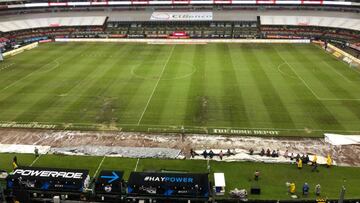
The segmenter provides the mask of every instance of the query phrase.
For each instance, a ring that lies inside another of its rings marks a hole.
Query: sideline
[[[307,44],[311,43],[311,41],[307,39],[128,39],[112,38],[108,39],[90,38],[56,38],[55,41],[58,42],[106,42],[139,43],[156,43],[175,44],[182,43],[182,44],[205,43],[272,43],[276,44],[293,43]]]
[[[106,157],[107,156],[103,156],[102,160],[101,160],[100,164],[99,164],[97,169],[93,176],[93,178],[95,178],[101,167]]]
[[[136,165],[134,169],[135,173],[137,170],[140,159],[139,157],[137,160],[137,161]]]
[[[29,166],[31,167],[39,160],[42,155],[41,153]]]

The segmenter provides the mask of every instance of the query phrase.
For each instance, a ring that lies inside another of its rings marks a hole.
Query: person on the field
[[[326,164],[327,168],[330,168],[332,164],[332,160],[330,156],[330,154],[328,154],[327,159],[327,163]]]
[[[304,159],[303,163],[306,164],[308,164],[310,160],[308,154],[307,154]]]
[[[291,195],[295,194],[296,190],[296,186],[294,182],[292,182],[291,184],[290,182],[289,190],[290,194],[293,194]]]
[[[272,157],[277,157],[276,151],[274,150],[273,149],[271,156]]]
[[[306,197],[309,193],[309,188],[310,190],[308,183],[304,183],[303,188],[303,195],[306,195]]]
[[[254,180],[257,181],[259,180],[260,173],[257,169],[254,174]]]
[[[14,170],[18,168],[18,165],[17,158],[18,157],[14,156],[12,164]]]
[[[231,149],[228,149],[226,155],[229,156],[232,154],[230,150]]]
[[[220,161],[221,160],[222,160],[224,155],[222,151],[222,149],[219,154]]]
[[[211,160],[212,159],[214,155],[214,153],[211,149],[209,152],[209,156]]]
[[[317,165],[317,155],[315,154],[312,161],[312,165]]]
[[[249,150],[249,154],[252,155],[253,155],[254,151],[251,147]]]
[[[290,158],[291,162],[294,158],[294,157],[293,153],[291,153]]]
[[[267,149],[266,154],[267,157],[270,157],[271,155],[270,149]]]
[[[300,154],[298,153],[296,157],[296,161],[297,163],[300,158]]]
[[[286,150],[284,154],[284,158],[288,158],[288,150]]]
[[[260,156],[264,156],[265,155],[265,151],[263,147],[260,153]]]
[[[192,149],[190,149],[190,152],[191,158],[194,158],[196,154],[196,152]]]
[[[320,184],[317,184],[315,187],[315,192],[316,196],[320,196],[321,188]]]
[[[303,165],[302,159],[299,159],[297,163],[297,165],[298,169],[302,169]]]
[[[318,164],[315,162],[313,162],[313,163],[312,167],[313,165],[312,172],[316,171],[319,172],[317,168],[318,168]]]
[[[208,155],[207,151],[205,149],[202,154],[204,157],[204,159],[206,159]]]
[[[39,155],[39,151],[37,147],[35,147],[34,152],[36,159]]]

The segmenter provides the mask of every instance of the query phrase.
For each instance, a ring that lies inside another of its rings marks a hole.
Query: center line
[[[167,59],[166,62],[163,67],[159,77],[157,81],[149,98],[143,112],[142,113],[139,120],[138,121],[137,125],[140,125],[142,119],[148,107],[151,100],[158,85],[164,72],[166,67],[169,62],[174,50],[175,46],[173,46]]]

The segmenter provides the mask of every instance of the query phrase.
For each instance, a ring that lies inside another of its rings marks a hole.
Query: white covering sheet
[[[47,154],[51,147],[49,146],[31,145],[27,145],[9,144],[0,144],[0,153],[34,153],[35,147],[38,149],[39,154]]]
[[[242,161],[256,162],[269,163],[290,163],[294,164],[295,163],[295,159],[291,160],[290,158],[286,158],[285,159],[284,154],[286,152],[280,151],[280,156],[278,157],[273,157],[261,156],[257,154],[251,155],[250,155],[248,151],[241,149],[235,149],[230,151],[236,155],[232,155],[228,156],[224,155],[223,159],[221,161],[231,162]],[[317,163],[321,165],[322,165],[326,164],[327,158],[323,156],[319,155],[317,155]],[[194,157],[193,159],[202,160],[205,158],[200,154],[202,154],[204,150],[195,150],[195,152],[200,155]],[[212,151],[216,154],[220,153],[220,149],[212,149]],[[220,159],[218,156],[214,156],[211,160],[220,161]],[[309,155],[310,162],[311,161],[312,161],[314,157],[313,155]],[[225,154],[227,150],[222,149],[223,153]],[[296,156],[298,152],[293,152],[293,155]],[[337,165],[337,164],[333,159],[333,165]],[[288,156],[292,155],[289,151]],[[302,156],[301,152],[300,154],[299,152],[300,156]],[[206,151],[209,152],[209,150]],[[209,159],[209,157],[206,158]]]
[[[325,133],[325,142],[327,142],[333,145],[359,145],[360,143],[360,135],[345,135],[337,134]]]

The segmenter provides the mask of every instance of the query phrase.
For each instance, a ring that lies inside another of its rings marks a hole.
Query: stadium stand
[[[360,31],[360,19],[343,18],[333,17],[328,17],[308,16],[261,16],[261,24],[264,25],[280,25],[303,26],[315,26],[333,28],[339,28],[353,30]]]
[[[331,40],[341,44],[349,45],[358,43],[360,39],[360,19],[358,13],[360,12],[359,1],[309,1],[305,0],[293,1],[278,0],[270,1],[262,1],[258,0],[250,1],[210,1],[204,0],[196,1],[142,1],[52,1],[30,0],[32,1],[0,1],[0,36],[9,39],[11,44],[25,44],[44,39],[64,38],[284,38]],[[158,19],[156,15],[171,15],[182,12],[192,12],[196,14],[210,14],[203,19]],[[214,4],[218,5],[218,10],[210,9]],[[185,5],[192,4],[193,9],[189,10]],[[181,7],[174,7],[177,3]],[[130,5],[136,9],[130,9]],[[355,50],[355,56],[359,52]],[[152,9],[147,9],[148,5]]]
[[[20,20],[16,20],[10,21],[0,22],[0,31],[3,32],[8,32],[20,30],[31,29],[41,28],[48,27],[55,27],[78,26],[99,26],[103,25],[106,19],[106,17],[96,17],[91,16],[87,17],[64,17],[44,18],[40,18]]]

